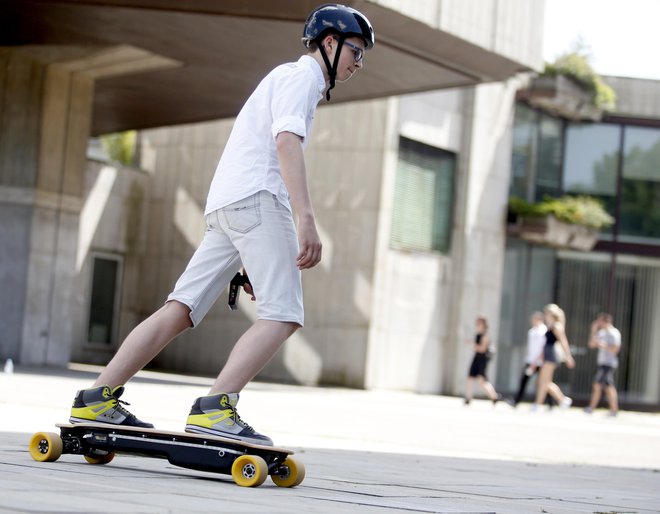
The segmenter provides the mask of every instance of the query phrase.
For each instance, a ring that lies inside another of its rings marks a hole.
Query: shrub
[[[104,150],[110,159],[125,165],[129,165],[134,164],[136,152],[137,132],[133,130],[117,133],[102,135],[100,139]]]
[[[588,196],[566,196],[554,198],[547,196],[540,202],[534,204],[513,196],[509,200],[509,210],[516,215],[524,217],[542,217],[548,215],[553,215],[559,220],[571,224],[577,224],[599,229],[611,225],[614,221],[613,217],[607,213],[598,199]]]
[[[556,59],[554,63],[546,63],[543,71],[542,76],[553,76],[561,75],[569,77],[593,95],[593,102],[596,107],[603,110],[613,110],[616,102],[616,94],[612,88],[606,84],[594,70],[590,64],[588,56],[583,48],[578,47],[573,51],[562,55]]]

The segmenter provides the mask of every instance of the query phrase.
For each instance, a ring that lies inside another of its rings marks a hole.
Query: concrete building
[[[523,364],[526,323],[531,311],[551,301],[563,306],[567,315],[567,332],[577,363],[575,370],[561,369],[556,378],[567,393],[582,400],[588,397],[596,364],[595,352],[587,348],[590,324],[599,312],[610,312],[622,334],[623,343],[616,380],[623,405],[650,408],[660,404],[660,341],[658,336],[660,326],[660,210],[660,81],[613,77],[604,77],[617,94],[617,108],[596,120],[571,119],[566,115],[535,108],[527,93],[522,96],[528,100],[517,103],[514,124],[513,160],[510,191],[513,195],[537,201],[544,194],[586,194],[599,198],[615,221],[613,226],[600,232],[596,246],[588,252],[539,246],[514,237],[508,238],[505,257],[497,383],[503,389],[512,389]]]
[[[85,321],[91,298],[80,275],[86,255],[84,245],[79,249],[81,227],[95,228],[81,217],[87,201],[86,190],[98,192],[85,175],[85,150],[90,135],[233,117],[260,78],[281,61],[294,59],[302,52],[299,41],[302,23],[317,2],[280,1],[226,2],[155,0],[136,1],[128,5],[117,0],[64,2],[43,0],[14,1],[4,2],[0,26],[0,83],[2,87],[0,122],[0,246],[2,252],[1,355],[28,364],[63,365],[71,358],[73,348],[86,338]],[[402,6],[358,1],[350,3],[363,11],[378,28],[379,44],[357,86],[336,91],[334,103],[499,80],[529,66],[438,27],[439,4],[432,2],[408,14]],[[152,306],[138,308],[141,317]],[[93,244],[88,233],[84,244]],[[109,249],[123,247],[119,241]]]
[[[349,2],[369,16],[377,30],[377,47],[368,55],[364,74],[338,90],[331,104],[319,107],[312,139],[306,153],[312,194],[324,245],[323,263],[304,274],[306,327],[295,335],[261,374],[262,379],[309,384],[339,384],[354,387],[400,389],[431,393],[461,394],[470,356],[475,315],[488,316],[499,351],[491,370],[500,388],[509,389],[517,377],[527,314],[561,293],[547,275],[543,292],[534,297],[511,294],[520,263],[510,249],[522,243],[507,235],[506,216],[518,115],[516,93],[527,85],[524,71],[540,70],[543,3],[514,0]],[[163,0],[157,13],[151,4],[125,10],[109,0],[101,5],[62,6],[54,2],[33,2],[37,13],[27,22],[18,1],[8,11],[23,21],[10,33],[10,45],[22,44],[27,28],[42,30],[44,47],[3,47],[5,93],[23,114],[4,106],[1,245],[3,282],[0,355],[28,364],[63,365],[70,360],[105,363],[131,328],[161,305],[202,237],[205,196],[237,108],[262,74],[280,61],[300,54],[294,43],[302,20],[315,3],[284,2],[276,14],[266,1],[220,13],[202,2],[192,2],[183,15]],[[244,297],[237,312],[229,312],[222,297],[199,327],[182,335],[155,360],[154,367],[213,374],[221,367],[234,341],[255,318],[253,307]],[[87,135],[140,128],[138,167],[125,167],[82,157]],[[660,97],[657,83],[644,83],[645,103],[629,103],[641,81],[612,81],[620,96],[618,119],[660,118],[650,105]],[[63,49],[51,47],[73,31],[64,19],[74,21],[77,44],[84,40],[87,53],[60,64]],[[95,24],[106,22],[110,12],[114,19],[107,33],[115,46],[89,54]],[[657,370],[644,377],[650,392],[639,402],[658,404]],[[552,268],[568,254],[539,248]],[[583,394],[589,367],[586,354],[575,393]],[[245,33],[264,35],[249,46],[231,43]],[[22,96],[18,93],[36,72],[43,82]],[[195,52],[195,44],[210,46],[219,70],[206,52]],[[134,31],[145,19],[154,20],[158,26]],[[274,33],[279,46],[264,46],[263,39]],[[23,119],[23,133],[7,129]],[[57,64],[48,64],[45,55],[58,55]],[[68,125],[58,112],[70,112]],[[185,27],[195,27],[198,35],[189,35]],[[642,347],[653,348],[652,336]]]

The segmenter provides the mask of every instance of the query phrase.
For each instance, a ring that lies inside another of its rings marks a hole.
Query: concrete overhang
[[[282,62],[296,60],[303,51],[300,41],[303,20],[319,1],[285,0],[221,1],[211,0],[6,0],[2,6],[0,26],[0,45],[61,48],[82,47],[88,50],[95,47],[106,54],[131,56],[142,61],[116,63],[117,73],[99,73],[95,88],[92,127],[93,134],[187,123],[235,116],[249,94],[268,71]],[[366,55],[365,66],[348,85],[339,85],[332,93],[333,103],[375,98],[503,80],[520,71],[529,71],[526,66],[374,3],[361,0],[343,2],[365,12],[376,30],[376,47]]]

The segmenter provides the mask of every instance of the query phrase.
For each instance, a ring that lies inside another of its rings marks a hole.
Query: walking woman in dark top
[[[565,395],[553,381],[554,372],[562,360],[557,354],[556,342],[559,344],[568,368],[574,368],[575,364],[565,332],[565,316],[563,310],[555,304],[549,304],[544,307],[544,318],[548,329],[546,333],[546,341],[540,358],[543,362],[540,369],[535,403],[531,406],[533,410],[537,410],[544,402],[548,393],[554,398],[562,408],[568,408],[572,403],[572,399]]]
[[[497,394],[493,386],[486,378],[486,369],[489,359],[489,355],[490,338],[488,332],[488,323],[486,317],[478,317],[476,321],[476,327],[477,331],[474,342],[474,356],[470,368],[466,386],[466,390],[465,405],[469,404],[473,396],[474,381],[477,381],[494,404],[501,399],[501,395]]]

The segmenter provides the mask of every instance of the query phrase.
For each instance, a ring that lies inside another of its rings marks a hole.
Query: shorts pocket
[[[261,217],[259,195],[257,194],[242,200],[234,203],[222,209],[228,229],[241,233],[246,233],[261,224]]]
[[[207,228],[206,230],[213,230],[217,228],[216,219],[217,221],[217,216],[216,212],[212,212],[205,217]]]

